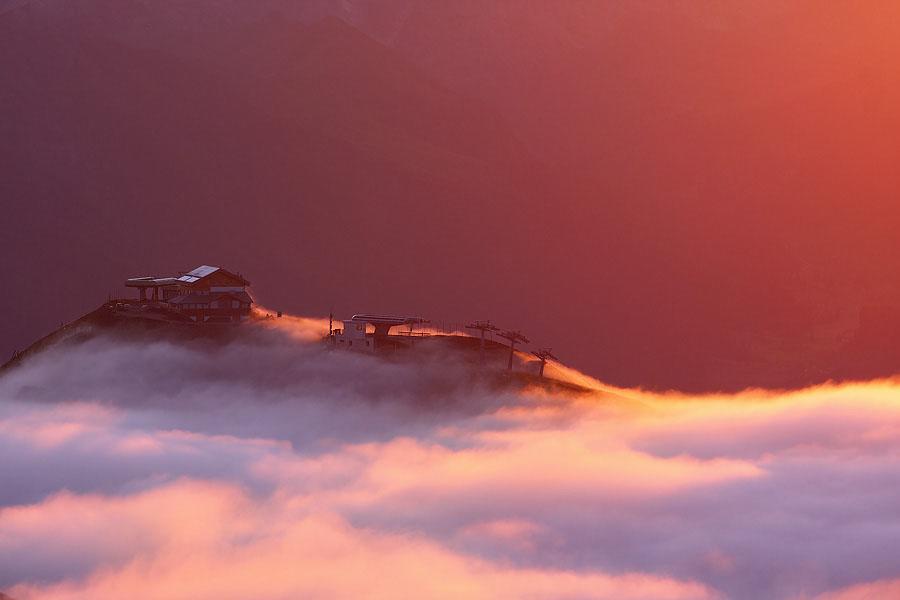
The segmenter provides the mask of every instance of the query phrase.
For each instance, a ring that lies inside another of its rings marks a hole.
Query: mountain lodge
[[[178,311],[196,323],[222,323],[239,322],[248,319],[253,301],[246,288],[250,283],[240,275],[215,266],[204,265],[175,277],[139,277],[126,279],[125,287],[138,289],[140,304],[159,304]]]

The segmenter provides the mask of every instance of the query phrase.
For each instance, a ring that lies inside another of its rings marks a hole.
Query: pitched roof
[[[203,278],[221,269],[215,266],[202,265],[187,273],[187,275],[199,278]]]
[[[191,284],[196,282],[214,273],[219,271],[231,277],[240,281],[244,285],[249,285],[250,282],[238,274],[233,273],[225,269],[215,266],[203,265],[177,278],[179,282]]]
[[[217,272],[221,272],[246,286],[251,283],[240,275],[219,267],[207,265],[202,265],[185,274],[175,277],[154,277],[156,276],[130,278],[126,280],[125,287],[153,287],[165,285],[192,284],[197,282],[204,278]]]
[[[221,269],[214,266],[202,265],[187,273],[179,277],[178,276],[178,281],[186,283],[193,283]]]

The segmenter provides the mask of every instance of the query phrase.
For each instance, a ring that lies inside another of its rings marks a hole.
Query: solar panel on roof
[[[219,267],[203,265],[189,272],[187,275],[192,276],[198,279],[205,277],[210,274],[214,272],[219,270]]]

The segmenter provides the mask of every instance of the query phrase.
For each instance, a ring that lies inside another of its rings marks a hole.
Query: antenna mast
[[[486,321],[475,321],[465,326],[468,329],[480,330],[480,361],[482,365],[485,363],[485,331],[498,332],[501,330],[488,320]]]
[[[513,358],[515,345],[520,342],[529,343],[530,340],[518,331],[506,331],[498,334],[501,337],[505,338],[510,342],[509,346],[510,350],[508,362],[508,370],[512,371]]]

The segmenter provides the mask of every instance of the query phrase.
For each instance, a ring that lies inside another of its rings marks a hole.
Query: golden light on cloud
[[[865,548],[880,548],[892,538],[895,481],[900,482],[900,387],[893,381],[824,386],[793,392],[749,391],[733,395],[658,394],[595,385],[586,393],[477,384],[465,363],[440,353],[409,363],[323,351],[312,334],[321,321],[281,319],[247,338],[219,348],[147,346],[108,337],[85,343],[77,352],[53,351],[0,378],[0,463],[9,482],[0,492],[0,587],[17,600],[93,598],[241,599],[396,597],[413,588],[421,598],[750,598],[759,593],[774,598],[855,598],[874,590],[894,590],[894,562]],[[110,361],[105,372],[116,374],[99,382],[84,370],[98,354]],[[766,584],[747,583],[746,572],[766,573]]]

